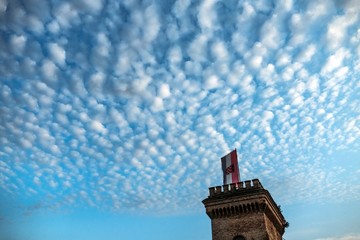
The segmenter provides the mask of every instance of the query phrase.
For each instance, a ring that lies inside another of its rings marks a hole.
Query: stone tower
[[[258,179],[254,179],[247,181],[229,184],[229,185],[218,186],[209,188],[209,197],[203,200],[207,215],[211,218],[212,236],[212,240],[281,240],[285,229],[288,224],[269,192],[264,188]]]

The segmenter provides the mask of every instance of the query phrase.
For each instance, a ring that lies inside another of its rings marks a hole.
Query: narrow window
[[[246,240],[246,238],[240,235],[236,236],[232,239],[235,240]]]

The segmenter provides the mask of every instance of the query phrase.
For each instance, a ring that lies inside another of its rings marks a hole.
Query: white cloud
[[[170,48],[168,55],[168,56],[170,63],[175,64],[176,64],[180,63],[182,59],[182,55],[181,48],[177,46]]]
[[[291,101],[292,105],[296,106],[304,104],[303,103],[304,98],[303,97],[300,93],[296,91],[291,91],[290,89],[289,93],[291,98],[292,98],[292,103]]]
[[[72,110],[72,106],[69,104],[65,104],[59,103],[59,110],[62,112],[68,112]]]
[[[191,43],[187,51],[189,56],[195,61],[205,61],[207,58],[207,54],[206,49],[207,45],[208,37],[202,34],[200,35],[198,35]]]
[[[264,24],[261,29],[261,42],[268,48],[274,49],[278,48],[279,44],[281,44],[281,37],[279,32],[277,28],[278,26],[278,24],[276,22],[276,18],[274,18],[264,23]]]
[[[145,11],[145,29],[143,29],[144,33],[144,37],[147,42],[150,42],[154,40],[157,36],[161,26],[159,21],[157,11],[155,5],[150,5]]]
[[[212,44],[212,53],[215,58],[219,61],[226,61],[228,58],[228,52],[224,43],[220,41],[218,41]]]
[[[205,89],[209,90],[217,88],[221,85],[220,84],[218,77],[214,75],[212,75],[207,78],[206,79],[204,85]]]
[[[91,129],[103,134],[107,134],[107,130],[103,124],[99,121],[97,120],[93,120],[92,122],[91,120],[90,127]]]
[[[171,96],[170,88],[168,84],[164,83],[165,84],[161,84],[161,86],[159,88],[158,93],[161,98],[167,98]]]
[[[25,139],[20,139],[20,143],[24,148],[28,148],[32,147],[32,144],[29,140]]]
[[[250,96],[255,92],[255,88],[253,79],[251,75],[245,75],[240,81],[240,86],[243,91],[243,93],[249,96]]]
[[[273,112],[269,111],[264,111],[263,114],[263,120],[266,121],[271,121],[274,117],[274,116]]]
[[[183,16],[186,12],[186,11],[190,5],[191,3],[191,1],[189,0],[177,0],[174,5],[173,10],[174,14],[179,18]]]
[[[102,9],[103,1],[101,0],[80,0],[81,3],[88,9],[92,11],[97,12],[101,10]]]
[[[63,3],[56,7],[56,8],[54,11],[54,15],[57,21],[60,25],[61,27],[66,28],[70,27],[71,23],[77,20],[78,18],[78,12],[74,6],[70,3],[66,3]]]
[[[29,15],[26,20],[26,22],[31,30],[36,34],[42,34],[44,30],[44,26],[42,22],[35,16],[31,15]]]
[[[292,67],[291,66],[287,66],[289,67],[286,67],[282,73],[282,78],[284,81],[288,81],[292,80],[294,75],[294,71]]]
[[[320,17],[323,16],[332,11],[333,5],[333,3],[332,2],[322,1],[313,1],[308,4],[308,5],[306,13],[306,17],[307,17],[314,21],[315,20]]]
[[[45,78],[51,81],[53,81],[57,79],[57,70],[58,70],[55,64],[51,61],[47,59],[45,59],[42,64],[41,69],[43,74]]]
[[[331,50],[336,49],[341,46],[342,43],[347,33],[347,28],[349,27],[356,22],[359,17],[357,13],[355,13],[351,12],[342,16],[335,17],[333,21],[328,25],[326,38],[328,42],[328,46]]]
[[[151,78],[147,76],[141,76],[141,78],[137,79],[134,80],[131,85],[131,89],[136,93],[140,93],[145,91],[151,81]]]
[[[334,77],[340,80],[345,78],[349,72],[349,68],[347,67],[341,67],[341,68],[337,70],[334,74]]]
[[[206,0],[208,1],[203,1],[199,8],[198,20],[200,25],[203,30],[209,30],[214,28],[217,17],[216,13],[213,8],[213,7],[216,2],[216,0]]]
[[[272,85],[274,84],[276,80],[274,79],[279,78],[275,75],[277,75],[275,68],[273,64],[268,64],[267,66],[261,69],[258,75],[260,80],[262,80],[267,86]]]
[[[260,68],[263,61],[263,57],[261,56],[255,56],[257,55],[253,56],[250,60],[249,65],[250,63],[250,67],[257,69]]]
[[[162,111],[164,108],[163,100],[159,97],[155,97],[155,99],[153,101],[152,106],[151,106],[153,111],[155,112]]]
[[[10,43],[12,51],[16,54],[21,54],[23,52],[26,42],[26,37],[22,35],[12,35],[10,39]]]
[[[313,92],[318,92],[319,90],[319,78],[316,76],[312,76],[308,79],[307,83],[307,87],[309,91],[315,93]]]
[[[341,48],[337,50],[333,55],[329,56],[325,64],[324,65],[321,70],[321,74],[326,74],[331,72],[338,68],[342,65],[343,61],[347,56],[348,55],[348,51],[346,49],[342,48]]]
[[[97,41],[98,45],[95,49],[96,53],[100,56],[105,56],[105,57],[109,55],[109,49],[111,44],[105,33],[102,32],[97,35]]]
[[[309,62],[315,53],[316,51],[316,46],[313,44],[311,44],[307,46],[306,49],[305,49],[301,52],[297,58],[298,61],[303,62]]]
[[[47,24],[47,28],[49,32],[50,30],[50,32],[55,34],[59,32],[60,28],[60,25],[56,22],[58,21],[54,20],[53,21]]]
[[[47,45],[50,53],[51,58],[53,61],[61,66],[64,66],[66,57],[66,53],[64,49],[56,43],[51,43]]]
[[[264,57],[267,55],[268,51],[265,46],[261,43],[260,42],[256,42],[255,44],[254,42],[253,48],[245,54],[245,58],[248,59],[248,63],[250,68],[255,70],[259,69],[262,65],[264,60]]]
[[[284,0],[286,1],[282,1],[278,3],[277,7],[283,10],[284,11],[290,11],[293,7],[293,0]]]
[[[291,56],[287,53],[283,53],[280,55],[279,56],[276,63],[277,66],[283,66],[288,64],[291,63]]]
[[[290,40],[291,46],[297,46],[305,42],[306,38],[304,27],[304,23],[306,20],[304,16],[299,13],[296,13],[292,15],[290,20],[291,28],[293,33]]]
[[[95,93],[102,93],[103,89],[103,86],[105,82],[105,77],[106,77],[104,73],[100,72],[97,72],[91,75],[93,76],[90,77],[89,86],[90,92]]]

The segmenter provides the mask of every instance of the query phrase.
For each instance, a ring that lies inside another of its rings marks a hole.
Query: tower
[[[211,218],[212,240],[281,240],[285,229],[288,224],[269,192],[264,188],[258,179],[251,180],[219,186],[209,188],[209,197],[203,200],[207,215]]]

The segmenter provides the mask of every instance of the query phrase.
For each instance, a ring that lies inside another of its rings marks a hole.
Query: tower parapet
[[[254,179],[221,186],[209,187],[209,197],[203,200],[207,215],[211,218],[213,240],[224,240],[245,239],[250,240],[254,239],[267,240],[281,240],[287,223],[279,208],[268,191],[264,188],[258,179]]]
[[[257,179],[252,179],[254,180],[249,180],[241,182],[233,183],[225,185],[212,187],[209,188],[209,197],[216,196],[214,195],[225,193],[232,193],[234,192],[243,190],[260,188],[263,189],[263,187],[259,180]]]

